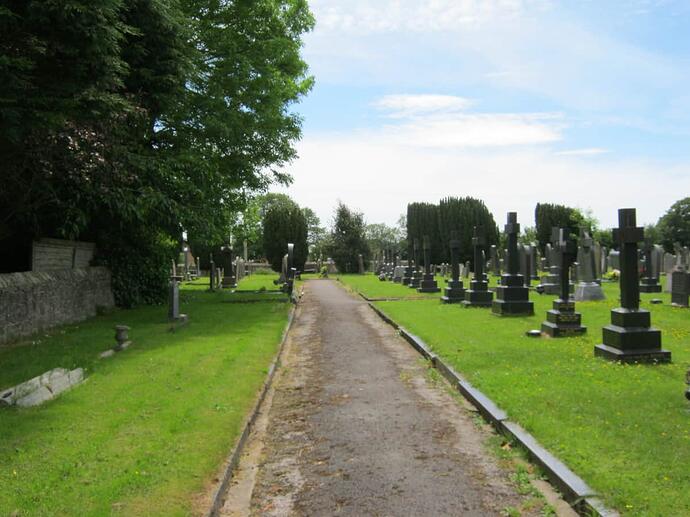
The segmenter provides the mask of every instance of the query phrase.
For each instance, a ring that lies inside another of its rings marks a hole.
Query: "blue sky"
[[[437,201],[440,197],[469,195],[483,199],[501,225],[508,210],[517,210],[523,225],[533,225],[533,209],[536,202],[556,202],[591,210],[605,228],[615,224],[618,207],[637,207],[639,222],[655,222],[673,202],[690,194],[690,1],[676,1],[418,0],[310,0],[318,26],[305,39],[304,55],[316,79],[315,89],[296,109],[304,118],[304,139],[297,145],[300,157],[288,167],[295,181],[288,191],[300,204],[312,207],[325,222],[330,219],[337,199],[363,212],[369,222],[394,223],[410,201]]]

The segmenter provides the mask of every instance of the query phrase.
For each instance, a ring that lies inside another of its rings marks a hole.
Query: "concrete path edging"
[[[257,419],[262,405],[271,386],[277,370],[280,365],[288,335],[293,323],[296,309],[296,305],[293,305],[290,310],[287,322],[283,332],[279,348],[269,368],[267,376],[261,389],[255,403],[245,421],[242,431],[226,461],[226,465],[223,471],[222,477],[213,493],[210,509],[205,513],[205,517],[216,517],[223,504],[223,497],[227,490],[236,468],[239,463],[240,457]]]
[[[402,337],[421,355],[432,364],[449,383],[462,394],[497,431],[511,438],[525,449],[530,459],[542,469],[552,483],[579,514],[584,516],[619,517],[618,512],[607,508],[596,492],[592,489],[560,460],[539,444],[535,438],[518,424],[509,420],[508,414],[500,408],[490,399],[434,354],[426,343],[402,327],[369,300],[368,304],[381,319],[399,331]]]

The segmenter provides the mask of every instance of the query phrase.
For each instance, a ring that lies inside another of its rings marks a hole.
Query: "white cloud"
[[[342,32],[358,34],[399,32],[427,32],[452,31],[469,26],[473,26],[497,19],[509,19],[517,17],[530,8],[543,8],[549,6],[550,2],[546,0],[378,0],[374,1],[360,0],[312,0],[309,5],[315,14],[318,23],[317,30],[327,32]]]
[[[584,148],[582,149],[577,149],[561,151],[555,153],[555,155],[566,156],[591,156],[604,154],[609,152],[609,150],[601,148]]]
[[[555,155],[549,147],[457,148],[429,148],[407,145],[387,139],[384,131],[378,133],[362,133],[307,135],[298,147],[300,157],[289,169],[295,180],[288,192],[299,204],[313,208],[325,223],[330,220],[337,200],[364,212],[368,221],[394,224],[409,202],[418,201],[436,202],[446,196],[472,196],[484,200],[501,227],[508,211],[517,211],[522,226],[534,226],[533,213],[536,202],[554,202],[592,210],[604,227],[616,226],[618,207],[637,207],[639,223],[655,222],[682,193],[690,191],[690,164],[685,163],[672,166],[652,161],[613,159],[598,160],[596,156],[584,161],[579,156]]]
[[[470,99],[449,95],[421,94],[399,94],[395,95],[386,95],[372,104],[382,110],[386,110],[390,112],[389,116],[393,118],[403,118],[418,115],[426,115],[440,112],[444,113],[462,111],[470,107],[473,103]]]
[[[560,140],[563,123],[561,115],[552,113],[469,113],[464,111],[474,103],[467,98],[455,96],[423,94],[419,95],[404,94],[385,96],[373,103],[375,107],[390,112],[388,116],[397,122],[375,130],[366,137],[373,141],[379,139],[383,142],[408,146],[443,148],[462,148],[544,144]]]

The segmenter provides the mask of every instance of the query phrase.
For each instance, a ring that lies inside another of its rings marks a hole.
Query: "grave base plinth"
[[[493,292],[488,290],[488,285],[487,281],[479,281],[475,280],[471,282],[471,288],[465,292],[465,300],[461,303],[466,307],[489,307],[492,305],[493,297]]]
[[[650,326],[651,322],[651,316],[649,311],[643,309],[633,310],[622,308],[616,308],[611,311],[611,324],[604,327],[602,333],[604,343],[595,347],[595,355],[606,359],[625,362],[671,362],[671,352],[661,349],[661,331]]]
[[[450,304],[455,303],[459,303],[465,300],[465,290],[461,281],[454,282],[450,280],[444,290],[444,295],[441,299],[442,303]]]
[[[558,299],[553,302],[553,309],[547,312],[547,321],[543,322],[541,328],[542,333],[554,338],[561,337],[577,336],[586,333],[587,328],[581,325],[581,314],[575,311],[575,304],[571,301],[565,301]]]
[[[534,307],[533,302],[529,301],[529,289],[523,285],[524,281],[522,275],[510,275],[506,274],[501,277],[501,285],[496,288],[496,298],[492,303],[492,312],[497,315],[502,316],[513,316],[534,315]]]
[[[433,274],[425,274],[418,287],[417,291],[421,293],[432,293],[439,292],[442,290],[438,287],[437,283],[434,279]]]
[[[640,280],[639,288],[640,292],[649,293],[654,293],[661,292],[663,287],[658,283],[658,279],[654,278],[649,278],[645,277]]]

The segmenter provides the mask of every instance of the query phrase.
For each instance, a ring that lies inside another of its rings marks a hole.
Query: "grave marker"
[[[644,240],[644,229],[636,226],[636,210],[629,208],[618,210],[619,228],[613,230],[613,240],[619,244],[621,273],[620,278],[621,307],[611,310],[611,324],[603,327],[603,344],[595,346],[595,355],[611,360],[626,362],[671,362],[671,353],[661,348],[661,331],[651,327],[651,317],[650,312],[639,307],[638,256],[638,242]]]
[[[640,292],[651,293],[662,292],[662,287],[658,282],[658,278],[654,272],[654,267],[653,263],[654,257],[654,246],[650,238],[645,238],[642,249],[644,256],[644,269],[643,276],[640,280],[640,287],[639,285]]]
[[[486,275],[484,273],[484,253],[483,248],[486,244],[486,239],[483,228],[475,225],[472,240],[474,255],[474,277],[470,285],[470,289],[465,291],[465,300],[462,302],[465,307],[490,307],[493,299],[493,292],[488,290],[488,283]]]
[[[424,264],[425,270],[424,275],[417,290],[419,293],[426,293],[441,292],[434,278],[434,275],[431,269],[431,247],[429,238],[426,234],[423,238],[424,252]]]
[[[460,266],[459,262],[460,244],[455,231],[451,231],[451,239],[449,243],[451,262],[451,280],[447,282],[447,286],[445,288],[445,294],[441,299],[442,303],[458,303],[464,300],[465,291],[462,280],[460,278]]]
[[[505,229],[508,244],[507,261],[507,272],[501,276],[500,284],[497,289],[497,296],[492,305],[492,312],[497,315],[505,316],[520,315],[534,315],[533,303],[529,301],[529,289],[523,286],[523,277],[519,273],[519,258],[517,248],[517,238],[521,227],[517,222],[517,213],[509,212],[507,216],[507,222]]]

